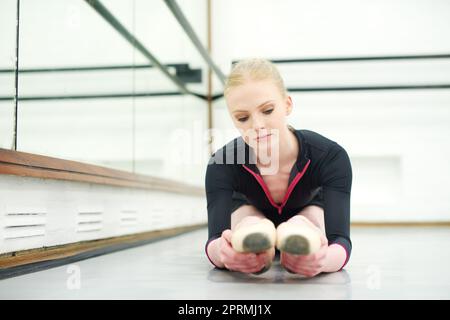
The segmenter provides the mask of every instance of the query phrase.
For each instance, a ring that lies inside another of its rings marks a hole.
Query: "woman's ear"
[[[290,115],[291,111],[292,113],[293,105],[292,98],[289,96],[287,96],[286,99],[286,115]]]

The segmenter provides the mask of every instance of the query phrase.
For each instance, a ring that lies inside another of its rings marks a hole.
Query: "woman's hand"
[[[313,277],[319,274],[324,270],[328,248],[328,241],[324,234],[319,229],[321,236],[321,246],[319,250],[313,254],[307,255],[294,255],[283,252],[281,252],[280,259],[280,263],[288,270],[294,273],[300,274],[309,277]]]
[[[231,237],[232,233],[230,229],[226,229],[228,230],[223,231],[219,245],[219,256],[221,261],[225,266],[228,269],[232,271],[237,271],[247,273],[255,273],[259,271],[264,268],[267,263],[273,259],[275,253],[275,249],[273,248],[261,253],[241,253],[234,250],[231,245]]]

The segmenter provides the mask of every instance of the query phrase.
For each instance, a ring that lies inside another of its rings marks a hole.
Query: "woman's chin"
[[[275,150],[277,146],[274,142],[269,140],[264,141],[260,140],[262,141],[255,141],[249,144],[249,146],[259,154],[271,154],[273,150]]]
[[[258,153],[261,154],[268,155],[272,153],[272,150],[273,146],[269,143],[259,143],[257,147]]]

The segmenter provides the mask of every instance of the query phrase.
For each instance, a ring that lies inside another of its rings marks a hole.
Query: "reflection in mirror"
[[[16,37],[17,0],[2,0],[0,3],[0,75],[0,148],[10,149],[14,149],[15,105],[14,97],[15,93]]]
[[[23,0],[21,6],[20,94],[19,105],[19,151],[27,152],[105,166],[117,169],[163,177],[201,185],[203,180],[202,162],[208,153],[207,140],[202,138],[206,131],[207,117],[206,101],[194,95],[184,95],[173,78],[177,79],[187,90],[205,96],[207,87],[206,78],[207,65],[163,2],[135,1],[101,1],[101,10],[83,1],[74,0],[39,2]],[[186,14],[196,32],[206,24],[206,8],[189,7]],[[207,41],[202,32],[200,38],[203,44]],[[162,72],[158,67],[158,63],[168,71]],[[187,136],[192,136],[194,140],[188,142]],[[43,18],[42,14],[48,15],[48,19]]]

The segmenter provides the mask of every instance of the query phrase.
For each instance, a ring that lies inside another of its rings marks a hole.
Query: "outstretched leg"
[[[300,216],[304,216],[323,232],[324,235],[325,233],[324,212],[323,208],[320,207],[315,205],[309,205],[301,210],[298,214],[289,219],[288,221],[293,220],[298,220],[299,215]]]

